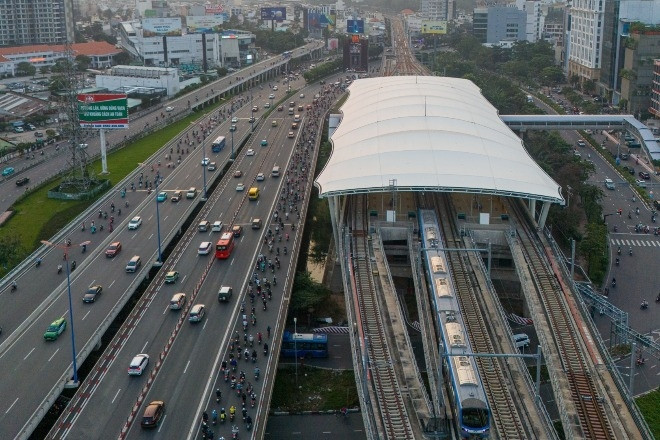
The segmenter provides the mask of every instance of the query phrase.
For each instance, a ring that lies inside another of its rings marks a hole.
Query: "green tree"
[[[16,71],[16,75],[19,76],[33,76],[36,72],[37,69],[31,63],[27,62],[20,62],[17,66]]]
[[[589,276],[592,281],[599,283],[604,279],[607,271],[608,262],[607,241],[607,226],[601,222],[589,222],[586,227],[586,231],[584,237],[579,246],[580,251],[587,261],[587,271]]]
[[[549,66],[541,70],[541,84],[548,86],[552,86],[566,82],[564,74],[562,70],[559,66]]]
[[[50,66],[42,66],[39,70],[41,74],[48,74],[50,71]]]
[[[292,289],[292,296],[290,308],[291,315],[296,316],[305,316],[310,308],[316,309],[318,305],[326,300],[331,294],[330,290],[321,284],[312,280],[310,273],[306,272],[297,272],[294,281]]]
[[[90,67],[91,63],[91,58],[85,55],[77,55],[75,59],[76,63],[76,69],[81,72],[86,70]]]
[[[0,237],[0,264],[2,271],[6,273],[8,269],[13,267],[21,261],[25,252],[24,248],[18,236],[12,236],[7,235]]]
[[[113,57],[113,61],[115,65],[127,65],[131,63],[131,55],[126,51],[122,51]]]

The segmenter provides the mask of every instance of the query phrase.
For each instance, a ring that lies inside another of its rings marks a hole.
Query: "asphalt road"
[[[161,114],[167,106],[171,106],[175,109],[169,115],[175,116],[178,112],[188,112],[188,101],[193,105],[212,95],[212,89],[217,93],[237,84],[236,76],[247,77],[260,69],[267,70],[275,63],[282,61],[282,56],[270,58],[204,86],[180,98],[167,101],[148,112],[142,113],[136,119],[133,115],[130,119],[129,128],[120,130],[107,130],[106,141],[111,147],[116,145],[125,139],[141,133],[158,123],[157,118],[162,122]],[[50,145],[44,149],[46,157],[42,157],[37,154],[34,160],[17,159],[2,165],[2,167],[11,166],[15,168],[16,172],[6,178],[0,178],[0,212],[7,210],[20,194],[25,191],[25,187],[17,187],[15,183],[17,176],[30,178],[30,187],[46,180],[67,167],[68,154],[65,153],[65,147],[55,152],[55,145]],[[100,153],[100,142],[97,134],[84,140],[88,145],[88,154],[93,155]],[[294,57],[310,48],[319,47],[320,42],[312,42],[301,48],[294,50]],[[35,166],[33,162],[39,162]]]
[[[230,171],[240,169],[244,176],[240,178],[229,177],[216,191],[221,191],[218,200],[207,217],[210,222],[220,218],[225,224],[232,223],[233,215],[246,228],[230,259],[214,261],[208,273],[204,275],[209,256],[197,256],[197,246],[203,234],[190,242],[176,262],[176,269],[182,273],[182,279],[175,286],[161,286],[128,338],[123,341],[118,354],[88,398],[67,434],[71,438],[87,437],[96,438],[109,432],[118,436],[131,413],[141,416],[142,407],[134,410],[134,405],[149,376],[129,377],[126,373],[128,362],[136,353],[145,352],[151,355],[150,370],[175,328],[180,313],[167,310],[170,296],[177,292],[191,293],[200,284],[198,296],[190,302],[206,304],[207,315],[203,322],[193,325],[185,321],[170,344],[171,353],[164,360],[144,401],[163,399],[166,403],[166,416],[157,431],[162,438],[179,438],[196,433],[201,412],[207,408],[207,400],[211,391],[220,386],[223,392],[223,403],[228,408],[239,401],[222,379],[216,384],[219,357],[226,348],[234,325],[239,325],[240,292],[245,292],[248,277],[252,272],[258,249],[267,228],[256,231],[249,229],[250,218],[268,219],[283,179],[270,178],[270,171],[275,164],[285,169],[295,140],[287,138],[293,116],[275,111],[257,130],[251,145],[247,145]],[[293,278],[289,264],[290,255],[279,255],[283,266],[275,273],[279,282],[274,288],[273,298],[265,312],[259,300],[256,304],[257,327],[250,325],[250,333],[266,332],[266,324],[274,328],[286,312],[288,303],[281,304],[283,290]],[[258,382],[254,380],[252,363],[240,362],[259,396],[264,375],[272,377],[275,365],[266,366],[261,349],[258,358],[262,373]],[[262,192],[259,201],[247,201],[245,193],[234,190],[239,181],[252,186],[259,171],[267,175],[263,182],[256,182]],[[235,292],[229,304],[217,303],[217,292],[220,285],[231,285]],[[140,429],[139,420],[130,427],[128,437],[137,437],[155,434]],[[289,248],[300,245],[298,231],[292,232],[287,222],[286,230],[291,236]],[[315,87],[305,89],[305,104],[311,102]],[[256,420],[256,412],[266,410],[260,398],[258,406],[249,412]],[[257,155],[249,157],[245,155],[246,148],[253,148]],[[261,139],[268,139],[268,147],[259,146]],[[271,120],[278,120],[278,127],[271,126]],[[226,438],[230,435],[227,427]]]
[[[62,263],[62,250],[54,248],[44,253],[42,266],[36,268],[32,265],[18,278],[19,288],[16,292],[4,291],[0,297],[4,331],[2,351],[0,355],[0,368],[13,372],[0,382],[0,391],[4,397],[4,408],[0,408],[0,425],[3,438],[13,438],[24,426],[51,388],[70,367],[70,339],[71,331],[68,327],[56,342],[44,342],[43,333],[50,322],[62,316],[68,318],[68,305],[64,274],[56,274],[56,265]],[[124,215],[115,217],[116,228],[113,233],[81,231],[79,225],[73,225],[70,237],[74,245],[70,251],[70,261],[77,260],[78,266],[71,276],[74,313],[78,318],[75,323],[77,351],[88,343],[92,343],[89,338],[104,320],[109,311],[118,305],[125,292],[132,292],[142,276],[124,273],[124,265],[135,254],[142,256],[144,271],[154,261],[157,253],[155,210],[155,193],[148,197],[145,190],[133,192],[129,190],[126,199],[135,211],[129,215],[118,194],[114,200],[117,206],[124,208]],[[177,189],[185,190],[191,186],[202,187],[202,168],[200,164],[202,153],[198,148],[197,153],[186,154],[181,165],[174,170],[162,167],[164,181],[160,188],[170,194]],[[192,205],[191,201],[184,198],[178,203],[167,202],[159,204],[161,237],[175,233]],[[101,284],[105,290],[95,304],[82,304],[81,297],[84,290],[92,284]],[[123,244],[123,251],[116,258],[108,259],[102,253],[109,242],[120,240]],[[48,307],[31,317],[29,322],[8,340],[6,335],[16,329],[50,294]],[[128,231],[126,225],[130,216],[140,214],[145,223],[136,231]],[[224,163],[230,155],[230,147],[215,155],[207,147],[206,156],[219,163]],[[219,134],[228,135],[229,123],[225,123],[210,135],[208,139],[213,139]],[[247,120],[251,113],[246,103],[237,113],[238,117]],[[84,256],[75,244],[86,240],[92,240]],[[145,178],[152,179],[155,174],[146,165],[143,170]],[[249,130],[247,122],[240,121],[239,133]],[[88,228],[92,219],[101,223],[93,214],[87,223]],[[181,271],[183,282],[188,275],[187,271]],[[206,173],[209,179],[215,175],[216,171]],[[110,213],[109,205],[104,208]]]

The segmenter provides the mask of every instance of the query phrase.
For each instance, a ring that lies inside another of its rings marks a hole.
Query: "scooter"
[[[629,251],[629,255],[632,256],[633,254],[632,248],[630,248]]]
[[[616,258],[615,262],[616,260],[616,266],[619,266],[620,262],[620,259],[618,258]]]
[[[645,299],[644,302],[643,300],[640,306],[641,309],[644,310],[648,308],[648,303]]]

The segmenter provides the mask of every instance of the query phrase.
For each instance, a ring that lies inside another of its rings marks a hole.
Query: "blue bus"
[[[219,136],[212,144],[212,151],[216,153],[221,151],[225,146],[226,141],[224,136]]]
[[[283,338],[281,349],[281,355],[284,357],[324,358],[328,356],[328,341],[327,334],[297,333],[285,332]]]

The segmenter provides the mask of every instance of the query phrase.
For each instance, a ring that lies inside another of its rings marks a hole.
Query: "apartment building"
[[[68,41],[74,42],[73,0],[0,0],[0,47],[7,47],[27,45],[50,44],[62,44]]]

